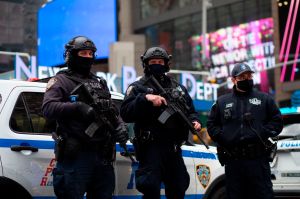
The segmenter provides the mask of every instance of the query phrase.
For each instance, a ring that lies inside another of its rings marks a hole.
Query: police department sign
[[[282,150],[290,149],[288,150],[295,149],[300,149],[300,141],[298,140],[292,140],[290,141],[279,141],[277,145],[278,147],[278,149],[284,149]]]

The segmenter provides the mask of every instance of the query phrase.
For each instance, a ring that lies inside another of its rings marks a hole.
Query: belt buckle
[[[108,165],[112,165],[112,161],[108,160],[104,160],[102,161],[103,165],[107,166]]]
[[[180,147],[179,146],[175,144],[174,147],[174,152],[178,152]]]
[[[143,134],[143,136],[142,136],[145,141],[149,140],[150,138],[151,132],[149,131],[144,131]]]

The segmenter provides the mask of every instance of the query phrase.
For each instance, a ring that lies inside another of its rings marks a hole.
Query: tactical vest
[[[84,84],[90,94],[91,94],[97,105],[101,111],[101,113],[108,112],[114,112],[117,116],[117,111],[113,106],[111,98],[111,95],[104,79],[103,78],[92,75],[92,78],[84,79],[82,79],[78,77],[71,76],[70,74],[66,73],[65,74],[66,77],[74,82],[78,85],[80,84]],[[92,138],[89,138],[89,142],[96,142],[100,143],[109,142],[111,139],[110,133],[107,128],[99,128],[96,132]],[[110,119],[113,123],[115,118],[111,118]],[[78,133],[82,134],[85,132],[79,132]]]
[[[147,127],[145,128],[150,130],[154,128],[154,137],[157,131],[158,131],[157,136],[160,137],[165,135],[166,137],[171,136],[176,143],[181,143],[187,139],[188,133],[188,129],[179,118],[179,116],[175,114],[175,115],[170,118],[166,124],[162,125],[159,124],[157,120],[153,121],[154,123],[149,124],[150,128]],[[175,91],[178,91],[178,95],[185,97],[185,94],[183,90],[182,91],[180,85],[175,79],[171,78],[164,81],[167,81],[163,83],[159,82],[164,89],[167,93]],[[143,85],[145,89],[149,91],[148,93],[159,95],[159,91],[155,89],[153,85],[147,81],[147,77],[144,76],[144,77],[139,80],[139,84]],[[164,110],[165,109],[161,109],[161,112],[157,115],[160,115]],[[140,126],[141,129],[144,129],[144,127]],[[139,131],[139,128],[135,130]],[[164,132],[159,132],[162,131]]]

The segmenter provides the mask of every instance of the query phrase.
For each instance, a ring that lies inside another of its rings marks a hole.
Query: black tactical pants
[[[273,192],[272,188],[271,175],[269,163],[266,157],[261,157],[255,159],[247,160],[243,159],[239,160],[232,160],[228,161],[225,166],[226,182],[226,188],[228,199],[242,199],[240,198],[247,199],[273,199]]]
[[[53,181],[54,191],[58,199],[83,199],[84,194],[87,193],[87,199],[111,199],[115,186],[115,176],[113,167],[111,163],[104,160],[97,152],[93,151],[85,151],[78,154],[77,158],[73,159],[64,159],[63,161],[57,162],[56,168],[54,168],[53,173]]]
[[[138,171],[136,171],[136,186],[138,190],[144,194],[143,199],[160,199],[160,191],[162,187],[162,182],[164,183],[166,196],[169,199],[183,199],[190,182],[190,178],[183,160],[180,147],[177,149],[172,145],[153,143],[147,143],[141,147],[141,154]]]

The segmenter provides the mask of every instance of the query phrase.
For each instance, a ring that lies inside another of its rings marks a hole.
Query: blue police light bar
[[[97,48],[97,59],[106,59],[109,55],[109,45],[117,40],[117,14],[116,7],[117,1],[115,0],[57,0],[53,0],[41,7],[38,13],[38,66],[55,66],[63,64],[64,62],[63,58],[64,46],[71,38],[80,35],[89,37],[95,44]]]
[[[284,108],[280,108],[280,110],[281,114],[285,115],[286,114],[299,114],[300,112],[300,107],[282,107]]]
[[[193,99],[194,108],[195,106],[196,111],[210,111],[211,108],[214,102],[215,101],[199,100],[195,99],[194,101]]]

